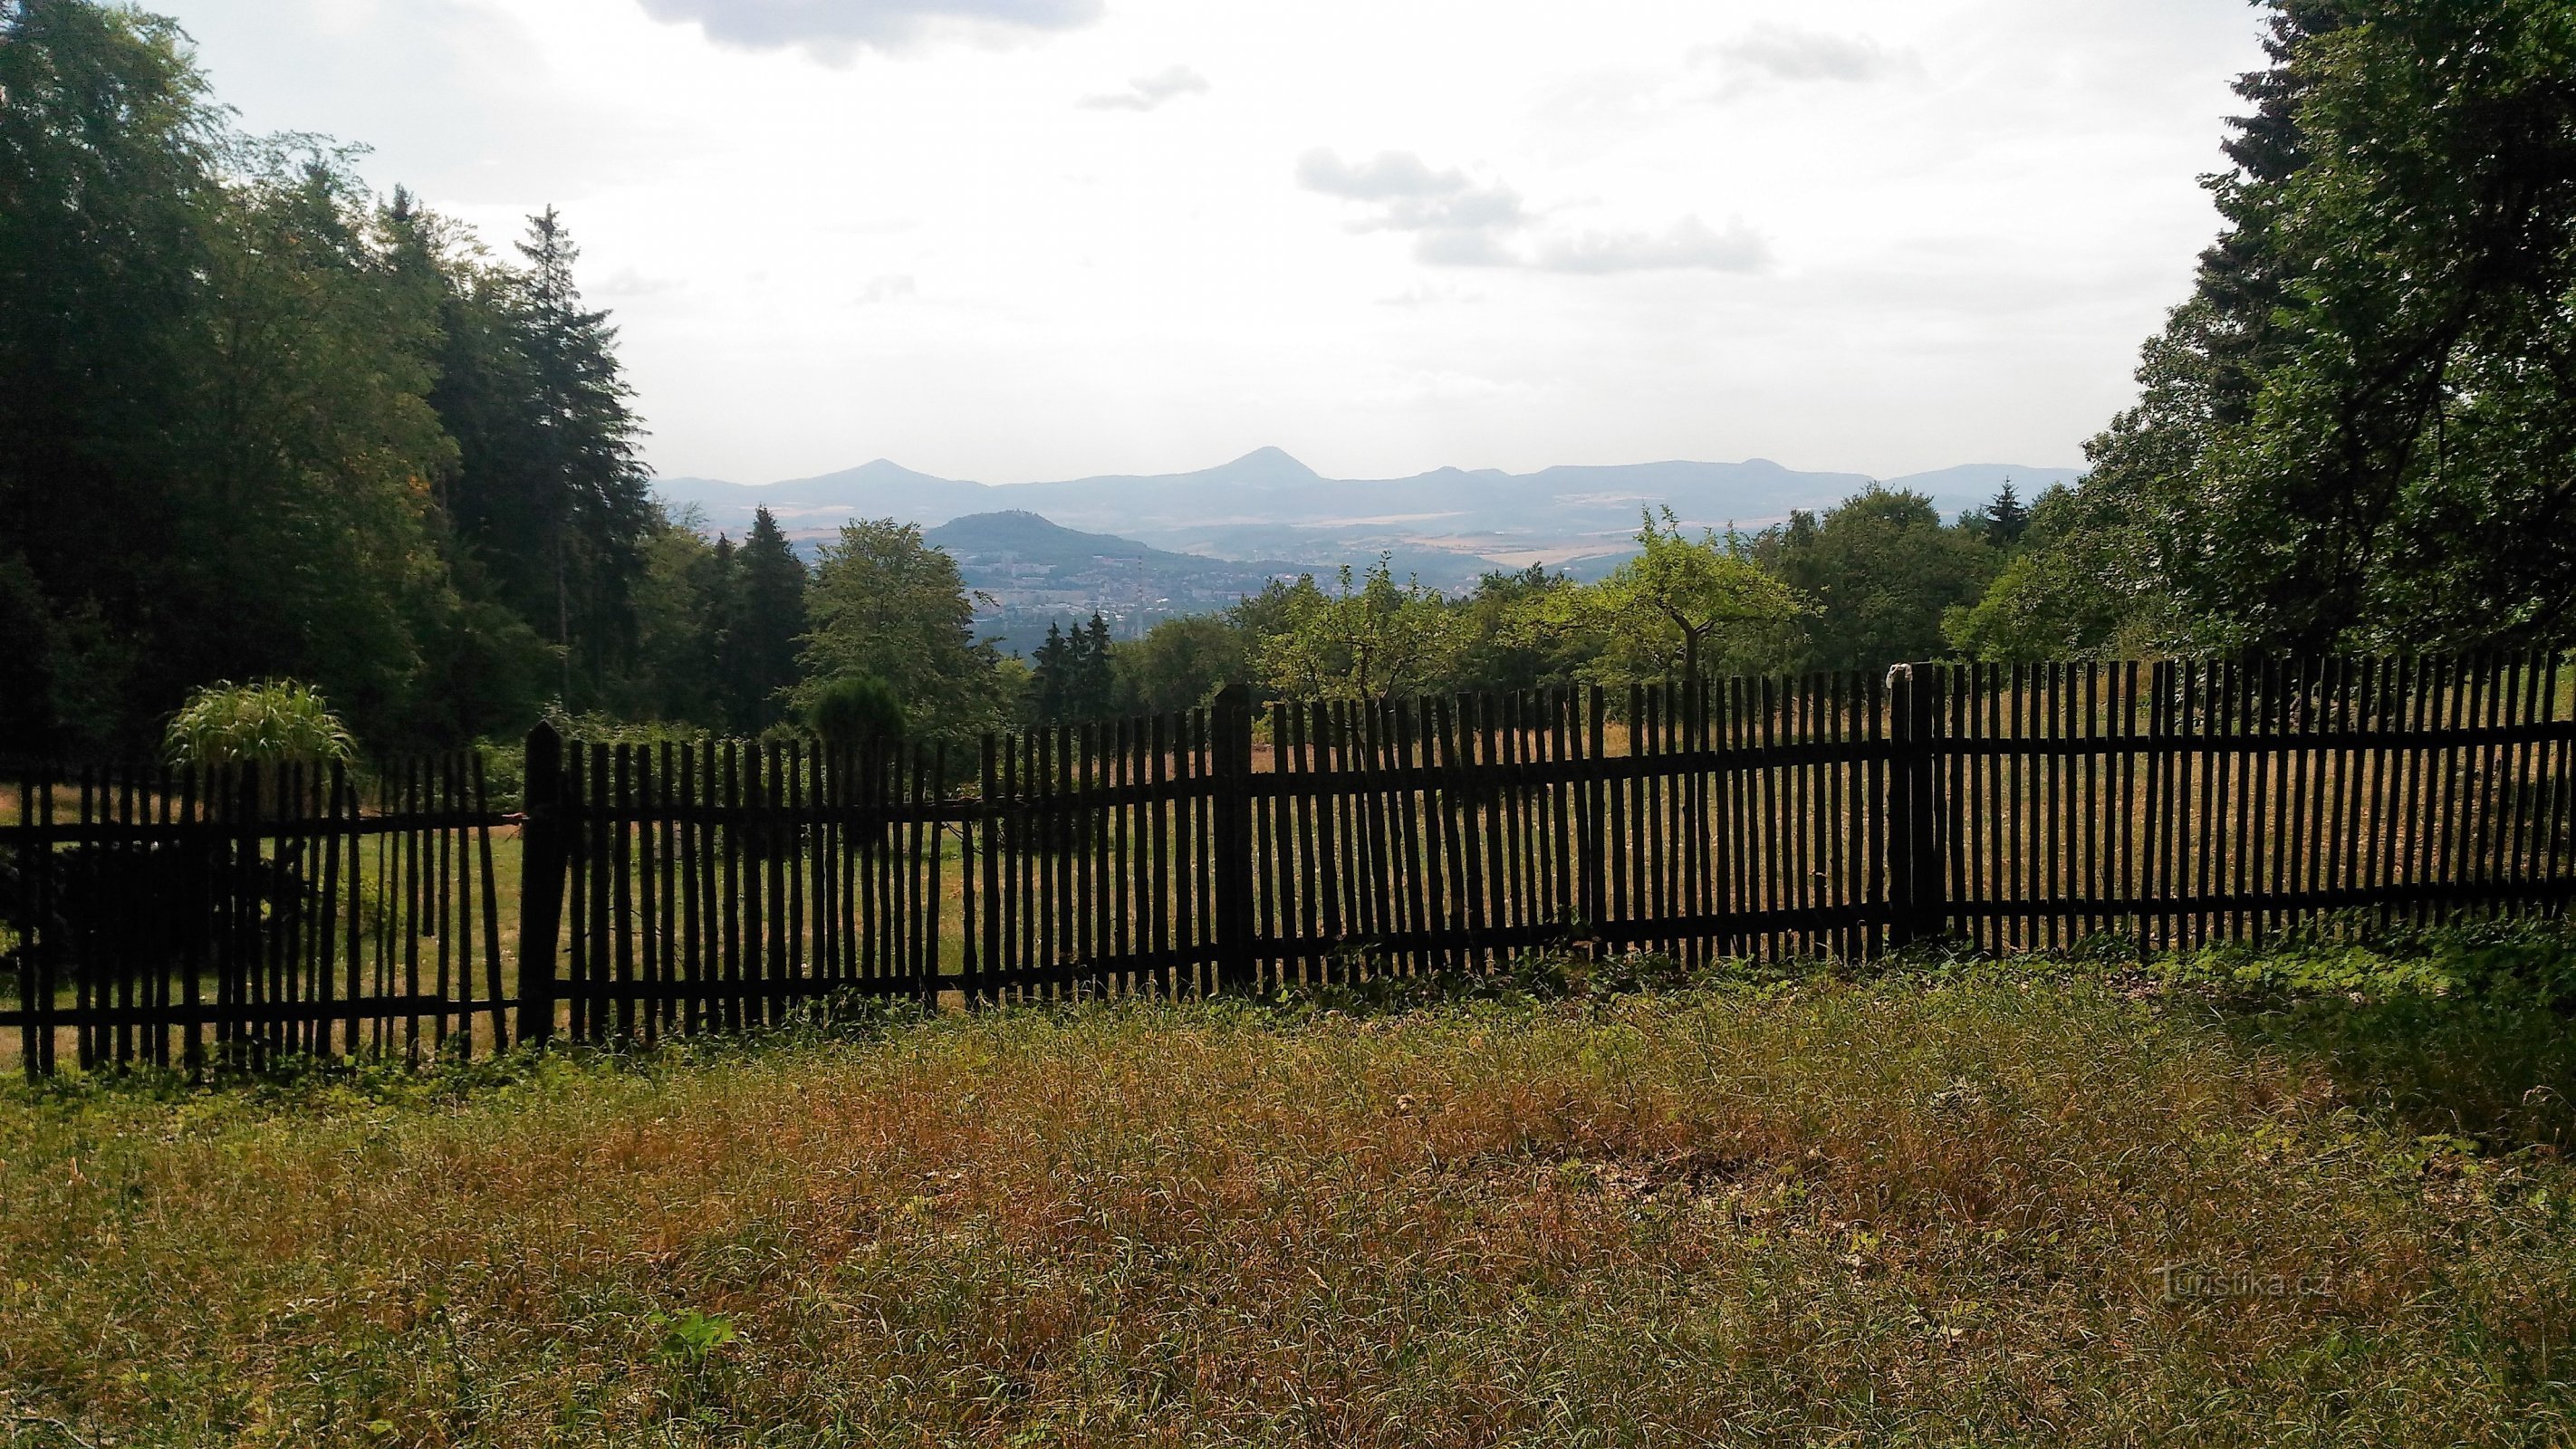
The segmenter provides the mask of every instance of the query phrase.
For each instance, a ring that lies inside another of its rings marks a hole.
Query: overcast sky
[[[1887,477],[1966,461],[2064,465],[2131,395],[2136,347],[2181,295],[2217,220],[2195,178],[2217,168],[2230,78],[2259,63],[2258,16],[2243,0],[354,0],[157,0],[192,33],[217,90],[251,129],[320,131],[374,147],[364,169],[381,188],[403,182],[502,246],[535,208],[557,204],[586,252],[581,281],[616,316],[660,471],[762,482],[888,457],[928,472],[993,481],[1192,469],[1275,444],[1332,476],[1748,456]]]

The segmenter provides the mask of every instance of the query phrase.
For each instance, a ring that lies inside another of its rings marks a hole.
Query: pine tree
[[[781,694],[799,681],[798,654],[807,626],[805,593],[810,577],[770,512],[764,506],[756,511],[754,526],[741,547],[729,555],[730,598],[723,659],[727,722],[738,734],[753,735],[786,718],[787,706]]]
[[[1050,621],[1046,641],[1033,653],[1029,708],[1034,721],[1043,724],[1061,723],[1071,718],[1071,680],[1075,669],[1072,661],[1076,645],[1067,638],[1059,624]]]
[[[1103,718],[1113,713],[1115,686],[1109,630],[1102,615],[1095,611],[1080,634],[1074,679],[1077,718]]]
[[[585,307],[571,272],[579,252],[552,208],[532,218],[528,235],[517,247],[524,269],[456,262],[440,320],[443,341],[431,401],[458,447],[459,462],[445,500],[456,531],[503,601],[562,653],[558,683],[568,703],[595,704],[611,668],[634,644],[633,588],[644,570],[653,526],[652,502],[638,452],[641,428],[614,352],[616,333],[605,312]]]
[[[614,354],[616,330],[607,323],[608,312],[585,308],[571,271],[579,253],[552,206],[531,219],[528,237],[516,246],[529,265],[524,284],[526,343],[533,369],[537,420],[535,481],[543,488],[554,597],[554,641],[566,651],[565,696],[574,695],[573,670],[577,655],[595,680],[609,655],[632,643],[630,588],[642,565],[641,543],[649,525],[651,503],[646,472],[637,455],[641,426],[628,405],[632,394]]]
[[[2019,542],[2029,527],[2031,516],[2028,506],[2021,501],[2012,482],[2007,477],[1999,492],[1983,513],[1982,526],[1988,541],[2001,548],[2011,548]]]
[[[1101,718],[1115,712],[1116,684],[1109,629],[1102,615],[1095,611],[1086,622],[1067,632],[1058,624],[1050,623],[1047,639],[1032,655],[1030,714],[1038,723],[1057,724]]]

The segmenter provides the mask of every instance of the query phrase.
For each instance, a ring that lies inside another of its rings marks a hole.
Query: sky
[[[2218,220],[2197,178],[2219,168],[2232,77],[2259,64],[2259,15],[2243,0],[482,0],[156,0],[190,32],[217,94],[250,130],[318,132],[371,147],[360,168],[381,189],[402,183],[503,251],[533,210],[556,205],[584,251],[579,281],[615,318],[658,471],[752,482],[820,474],[884,456],[931,474],[993,482],[1194,469],[1276,445],[1330,476],[1742,457],[1888,477],[1972,461],[2064,466],[2133,394],[2137,348],[2181,297]]]

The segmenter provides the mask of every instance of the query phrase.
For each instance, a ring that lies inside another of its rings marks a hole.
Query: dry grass
[[[168,1096],[92,1089],[0,1104],[0,1430],[29,1443],[1497,1444],[1898,1443],[2556,1443],[2569,1435],[2566,1343],[2576,1319],[2575,1175],[2539,1154],[2481,1155],[2374,1115],[2324,1063],[2096,980],[1807,985],[1373,1017],[1137,1007],[944,1019],[865,1040],[774,1045],[696,1060],[546,1065],[510,1084],[324,1085]],[[2199,1269],[2174,1296],[2160,1268]]]

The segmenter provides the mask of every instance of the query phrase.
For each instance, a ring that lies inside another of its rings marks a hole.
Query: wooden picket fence
[[[0,981],[15,977],[14,1009],[0,1011],[0,1041],[14,1028],[18,1054],[30,1075],[54,1072],[66,1055],[84,1070],[117,1063],[201,1069],[211,1064],[261,1065],[288,1056],[400,1056],[493,1049],[507,1042],[504,942],[516,940],[494,859],[495,815],[476,759],[461,755],[399,763],[363,785],[345,767],[91,770],[26,778],[15,786],[15,825],[0,817],[0,921],[17,939],[0,964]]]
[[[2467,910],[2561,914],[2576,889],[2576,715],[2558,659],[1909,666],[1873,675],[1363,703],[1244,704],[986,738],[972,759],[926,750],[831,753],[793,742],[608,743],[530,736],[525,816],[492,814],[468,760],[406,765],[365,804],[346,777],[86,778],[27,786],[14,832],[17,1009],[28,1069],[51,1070],[60,1037],[85,1065],[316,1053],[477,1051],[514,1041],[647,1039],[776,1024],[830,997],[895,996],[933,1006],[1118,994],[1186,997],[1393,973],[1482,970],[1527,949],[1670,952],[1687,960],[1829,953],[1859,958],[1941,937],[2004,953],[2116,936],[2144,949],[2263,937],[2305,922],[2430,920]]]

